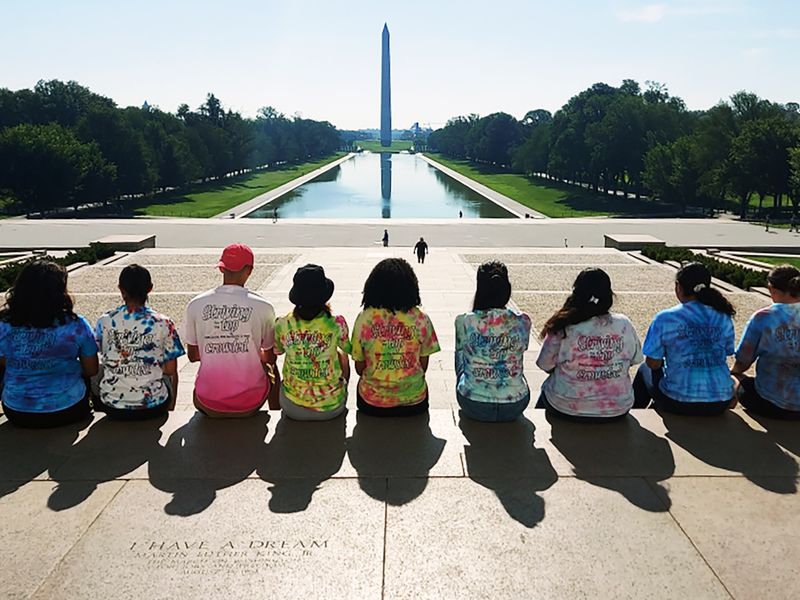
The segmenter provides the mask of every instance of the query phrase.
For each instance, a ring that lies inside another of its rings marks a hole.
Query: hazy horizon
[[[270,105],[287,114],[328,121],[343,129],[379,128],[381,30],[386,21],[391,32],[393,125],[400,130],[416,122],[438,128],[453,116],[505,111],[520,119],[529,109],[544,108],[554,112],[572,96],[598,81],[618,86],[624,78],[660,81],[692,109],[706,109],[743,88],[775,102],[800,101],[800,82],[794,77],[800,52],[800,8],[788,0],[708,2],[591,2],[584,0],[556,5],[544,2],[502,1],[490,5],[468,2],[428,4],[417,0],[400,3],[354,1],[343,6],[320,2],[288,3],[233,0],[221,6],[207,0],[170,2],[166,7],[152,0],[118,7],[94,0],[78,0],[67,6],[51,0],[6,3],[0,10],[7,30],[0,42],[0,51],[9,58],[0,74],[0,88],[31,88],[40,79],[74,80],[124,106],[148,103],[173,113],[182,102],[196,109],[211,91],[228,107],[252,118],[261,106]]]

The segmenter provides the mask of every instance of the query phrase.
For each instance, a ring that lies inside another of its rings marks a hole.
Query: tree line
[[[255,119],[244,118],[240,113],[225,108],[215,95],[209,93],[205,102],[194,111],[184,104],[173,114],[148,105],[123,108],[76,82],[39,81],[35,88],[16,91],[0,88],[0,199],[10,200],[13,209],[29,213],[99,203],[118,202],[122,204],[156,192],[277,164],[298,162],[328,155],[338,150],[340,144],[339,131],[330,123],[296,117],[289,118],[270,107],[262,108]]]
[[[775,210],[800,204],[800,107],[797,103],[777,104],[744,90],[706,111],[689,111],[682,99],[670,95],[665,85],[648,81],[644,90],[635,80],[624,80],[618,88],[600,82],[574,96],[554,114],[542,109],[529,111],[521,120],[502,112],[482,117],[475,115],[455,117],[429,137],[428,146],[448,157],[489,164],[529,175],[542,175],[565,182],[579,184],[611,194],[624,193],[633,197],[649,196],[682,206],[723,207],[734,201],[743,217],[755,195],[759,200],[759,210],[767,197],[772,197]]]

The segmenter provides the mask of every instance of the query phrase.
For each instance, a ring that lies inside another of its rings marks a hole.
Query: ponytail
[[[600,315],[607,314],[613,304],[613,293],[609,276],[600,268],[587,268],[580,272],[575,281],[571,295],[567,298],[562,308],[555,312],[545,324],[540,333],[541,338],[545,338],[549,334],[563,334],[568,326],[578,324]]]
[[[685,296],[692,297],[702,304],[709,306],[718,312],[731,316],[736,314],[735,308],[719,290],[711,287],[711,276],[707,268],[701,263],[693,262],[685,265],[679,270],[676,276],[676,281],[680,284]]]
[[[778,290],[789,294],[794,298],[800,298],[800,270],[793,266],[787,264],[778,266],[772,269],[768,275],[768,281],[771,286]]]

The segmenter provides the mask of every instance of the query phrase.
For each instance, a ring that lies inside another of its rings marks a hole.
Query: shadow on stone
[[[534,424],[524,417],[508,423],[480,423],[459,414],[459,427],[469,443],[464,449],[467,475],[476,483],[493,491],[510,517],[526,527],[533,527],[543,520],[545,515],[545,501],[538,493],[547,489],[557,481],[557,475],[545,451],[534,447]]]
[[[17,427],[6,421],[0,424],[0,491],[0,497],[13,493],[20,487],[46,472],[52,471],[68,460],[72,453],[73,445],[81,432],[91,422],[88,418],[78,423],[51,429],[29,429]]]
[[[320,484],[340,471],[345,456],[346,414],[333,420],[321,422],[303,422],[293,421],[285,417],[281,418],[257,469],[258,475],[264,480],[271,483],[269,507],[273,513],[292,513],[306,510]]]
[[[754,430],[734,411],[727,411],[722,415],[710,417],[690,417],[668,414],[662,415],[669,439],[686,450],[700,460],[715,467],[740,473],[753,483],[769,491],[784,494],[797,493],[798,464],[794,458],[782,450],[768,434]]]
[[[795,421],[776,419],[765,417],[748,411],[748,416],[758,422],[766,431],[767,437],[772,441],[789,452],[800,458],[800,421]]]
[[[403,505],[417,498],[425,489],[430,471],[441,457],[446,441],[433,435],[429,423],[431,417],[427,414],[409,417],[385,418],[368,416],[357,412],[355,425],[352,435],[347,441],[347,450],[351,464],[358,473],[362,490],[373,498],[394,505]],[[367,480],[377,478],[402,478],[408,484],[400,486],[384,486]]]
[[[254,471],[266,452],[265,440],[269,416],[267,412],[261,411],[254,416],[244,419],[212,419],[196,413],[188,423],[171,434],[165,447],[154,454],[149,463],[149,476],[151,484],[157,489],[173,494],[173,499],[163,508],[168,515],[187,516],[202,512],[214,502],[217,491],[234,485],[249,477]]]
[[[104,417],[94,423],[85,436],[73,447],[70,458],[61,465],[50,472],[51,478],[59,484],[48,499],[48,507],[56,511],[68,509],[77,505],[86,500],[97,488],[100,483],[125,477],[149,461],[161,448],[159,442],[161,435],[160,428],[167,422],[167,416],[156,419],[138,422],[120,422]]]
[[[663,512],[669,510],[671,503],[667,489],[660,483],[673,475],[675,470],[674,456],[668,442],[646,429],[631,415],[614,423],[592,424],[571,422],[548,414],[547,419],[551,426],[551,439],[554,446],[572,465],[576,477],[594,485],[618,492],[634,505],[651,512]],[[626,480],[631,478],[643,478],[649,480],[655,488],[655,494],[641,494],[641,487]]]

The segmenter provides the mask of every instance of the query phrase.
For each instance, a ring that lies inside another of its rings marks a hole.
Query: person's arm
[[[173,411],[175,407],[178,390],[178,381],[179,379],[177,367],[177,359],[173,359],[165,362],[162,366],[163,375],[170,379],[172,391],[172,397],[167,410]]]
[[[349,356],[345,352],[340,349],[337,349],[338,359],[342,373],[342,378],[348,383],[351,375],[349,360]]]
[[[539,368],[549,374],[555,370],[558,364],[558,357],[560,353],[560,348],[562,340],[561,334],[548,333],[543,342],[536,364]]]
[[[421,356],[420,359],[420,364],[423,371],[423,372],[427,372],[427,371],[429,364],[429,356],[425,355],[427,356]]]
[[[649,357],[646,357],[645,361],[648,367],[653,370],[658,370],[662,368],[664,363],[663,359],[657,359]]]
[[[281,410],[279,399],[281,384],[280,372],[277,366],[277,356],[273,348],[261,349],[261,359],[270,381],[270,389],[268,393],[268,406],[270,410]]]
[[[97,353],[86,356],[79,356],[80,360],[82,372],[82,376],[85,378],[90,378],[98,374],[99,366],[99,361]]]
[[[365,368],[366,365],[366,361],[362,360],[358,360],[354,361],[355,370],[357,374],[359,377],[363,375]]]
[[[749,319],[735,352],[735,361],[730,373],[738,380],[755,362],[758,355],[761,338],[761,320],[757,318],[758,312]]]
[[[199,348],[197,345],[187,344],[187,357],[190,362],[199,362],[201,359]]]

